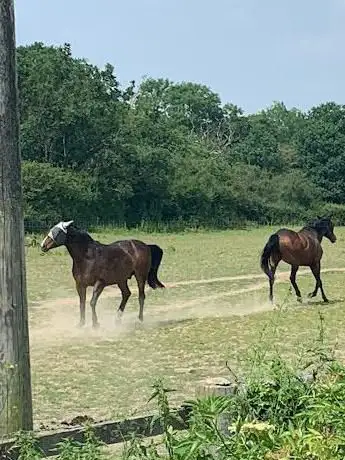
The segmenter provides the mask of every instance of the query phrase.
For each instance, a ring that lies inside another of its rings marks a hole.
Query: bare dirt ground
[[[299,346],[318,334],[318,310],[323,310],[330,340],[338,340],[340,349],[345,349],[345,339],[342,335],[343,299],[337,298],[343,295],[343,273],[345,268],[340,267],[324,269],[324,284],[331,302],[324,306],[319,297],[309,301],[305,295],[315,284],[309,269],[301,269],[298,274],[305,303],[300,305],[288,294],[289,272],[283,267],[277,275],[275,297],[277,304],[277,315],[272,311],[276,307],[268,302],[268,280],[264,274],[246,274],[244,266],[224,277],[220,271],[210,278],[202,265],[196,264],[192,273],[195,279],[164,282],[174,277],[174,270],[162,276],[166,289],[154,291],[147,288],[143,325],[138,322],[138,300],[135,280],[131,280],[130,286],[132,293],[120,325],[115,323],[115,314],[121,294],[117,287],[107,287],[96,305],[101,328],[92,330],[89,304],[86,311],[87,322],[85,328],[78,328],[79,317],[78,296],[61,257],[52,260],[63,279],[47,293],[51,300],[42,302],[37,296],[30,304],[30,336],[35,424],[50,425],[85,414],[96,420],[119,418],[151,412],[155,409],[155,403],[147,403],[152,391],[151,385],[156,378],[162,378],[167,386],[177,389],[170,399],[174,406],[193,396],[196,382],[207,377],[227,374],[224,364],[228,359],[235,371],[242,372],[245,366],[246,355],[252,344],[258,343],[266,324],[280,315],[281,300],[289,297],[288,306],[281,317],[278,336],[266,335],[274,348],[281,347],[283,353],[295,355]],[[43,281],[35,278],[42,272],[35,270],[31,278],[31,287],[44,285]],[[88,303],[91,296],[91,287],[88,293]]]
[[[319,311],[324,315],[327,340],[332,343],[336,342],[340,353],[345,352],[344,319],[344,282],[345,252],[342,245],[327,244],[323,265],[323,284],[331,303],[324,305],[319,294],[316,299],[307,299],[306,294],[313,289],[315,281],[308,268],[300,269],[297,276],[304,300],[302,305],[296,302],[295,294],[289,294],[289,267],[283,264],[279,267],[275,292],[276,308],[268,302],[268,279],[259,269],[260,249],[273,229],[266,227],[254,230],[150,235],[138,232],[134,236],[144,241],[149,240],[164,247],[166,257],[159,273],[167,289],[153,291],[148,288],[144,311],[144,323],[139,325],[137,287],[134,278],[129,283],[132,292],[120,326],[115,324],[115,314],[120,302],[120,292],[116,286],[106,288],[97,305],[100,328],[94,331],[91,326],[90,287],[86,312],[86,326],[81,329],[77,327],[79,320],[78,297],[71,271],[71,260],[64,248],[42,255],[38,248],[27,248],[27,262],[32,381],[35,425],[59,423],[86,414],[95,420],[122,418],[127,416],[150,413],[157,408],[154,402],[147,403],[152,391],[152,383],[159,377],[167,387],[177,389],[169,396],[173,406],[194,397],[195,385],[202,379],[214,376],[227,376],[226,360],[239,375],[247,371],[247,359],[253,347],[268,341],[267,347],[294,361],[298,350],[310,346],[310,342],[319,335]],[[134,237],[132,233],[115,231],[94,235],[97,240],[108,242],[123,238]],[[339,242],[345,238],[345,230],[339,229]],[[267,331],[269,327],[276,332]]]
[[[31,327],[31,344],[38,347],[56,343],[66,343],[77,340],[84,340],[89,337],[113,340],[126,334],[130,334],[137,328],[151,329],[177,322],[182,322],[186,320],[217,317],[241,316],[271,310],[275,308],[269,301],[263,302],[252,296],[248,298],[241,298],[233,304],[220,306],[216,301],[226,298],[239,296],[249,293],[254,293],[263,289],[268,289],[267,277],[263,274],[250,274],[236,276],[194,280],[166,283],[167,290],[185,286],[215,283],[241,281],[264,280],[239,289],[233,289],[203,296],[198,296],[190,300],[174,302],[172,306],[157,306],[146,313],[144,324],[138,324],[136,311],[125,311],[121,324],[114,324],[115,311],[102,310],[101,317],[101,328],[94,330],[88,326],[81,328],[76,327],[79,313],[77,293],[74,297],[57,299],[42,302],[35,306],[36,313],[42,312],[40,323],[34,322]],[[100,299],[113,298],[120,298],[120,291],[112,286],[105,289]],[[286,271],[276,274],[276,284],[283,283],[289,281],[290,272]],[[321,273],[338,272],[345,272],[345,268],[326,268]],[[298,272],[298,276],[311,274],[309,269],[305,269]],[[132,291],[132,298],[137,298],[135,287]],[[91,299],[91,289],[88,293],[87,302]]]

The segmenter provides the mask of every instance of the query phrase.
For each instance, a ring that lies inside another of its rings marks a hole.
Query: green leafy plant
[[[100,460],[104,457],[101,448],[104,445],[99,440],[90,426],[86,424],[84,435],[84,440],[80,442],[68,439],[64,440],[58,447],[59,451],[58,460]]]
[[[15,442],[14,448],[18,450],[19,455],[17,460],[39,460],[44,458],[44,455],[38,444],[37,440],[32,432],[20,432],[17,436]]]

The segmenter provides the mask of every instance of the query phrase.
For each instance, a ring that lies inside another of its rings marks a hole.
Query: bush
[[[39,223],[75,219],[79,218],[83,219],[94,218],[97,195],[94,190],[94,185],[92,179],[74,171],[52,166],[51,164],[27,161],[22,164],[23,195],[24,201],[24,215],[26,221]]]
[[[321,205],[320,205],[318,209],[319,216],[320,215],[326,215],[331,216],[333,223],[338,226],[345,225],[345,205],[341,205],[333,203],[325,203]]]

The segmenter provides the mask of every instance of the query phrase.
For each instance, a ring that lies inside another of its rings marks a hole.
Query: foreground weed
[[[86,426],[86,429],[84,435],[84,442],[73,441],[69,439],[64,440],[58,447],[60,453],[56,460],[100,460],[104,458],[101,448],[103,445],[96,436],[94,432],[90,426]]]
[[[40,460],[44,458],[43,453],[39,447],[36,439],[33,434],[34,433],[28,432],[20,432],[17,437],[15,443],[15,447],[19,453],[18,460]]]
[[[176,390],[172,389],[168,389],[164,387],[163,383],[159,378],[153,385],[154,391],[149,399],[149,401],[156,399],[158,408],[159,414],[158,416],[153,418],[151,426],[157,421],[161,424],[163,431],[163,436],[165,447],[168,453],[169,458],[173,460],[173,437],[174,433],[173,428],[173,423],[176,421],[180,422],[177,417],[175,412],[172,411],[170,407],[167,394]]]
[[[152,439],[149,445],[145,445],[142,440],[133,436],[131,440],[127,443],[125,445],[122,455],[122,460],[156,460],[161,458],[158,452],[157,444],[159,447],[160,443],[155,443]]]

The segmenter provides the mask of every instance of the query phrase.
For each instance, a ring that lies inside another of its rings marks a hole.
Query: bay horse
[[[99,326],[96,310],[96,304],[100,295],[106,286],[117,284],[121,291],[122,299],[118,309],[118,319],[120,319],[131,294],[128,285],[128,280],[134,275],[137,282],[139,294],[139,319],[142,323],[145,297],[145,282],[153,289],[166,287],[158,279],[157,273],[163,256],[163,251],[158,245],[148,245],[141,241],[133,239],[117,241],[110,244],[103,244],[94,240],[88,233],[77,228],[72,221],[58,223],[52,227],[41,243],[41,251],[46,252],[57,247],[64,245],[73,259],[72,271],[80,301],[80,321],[79,326],[85,326],[85,314],[86,292],[87,287],[92,286],[93,292],[90,304],[92,311],[92,324],[95,329]]]
[[[319,217],[305,226],[297,232],[286,228],[282,228],[270,236],[261,254],[261,268],[269,279],[269,300],[273,303],[273,288],[276,270],[278,265],[281,260],[291,265],[290,281],[295,291],[298,301],[302,302],[301,293],[296,282],[296,275],[300,266],[309,266],[315,278],[316,282],[314,291],[307,296],[312,297],[316,297],[319,287],[321,292],[323,301],[327,303],[328,300],[324,292],[320,274],[320,263],[323,253],[321,245],[324,236],[333,243],[337,242],[334,232],[334,226],[330,217]]]

